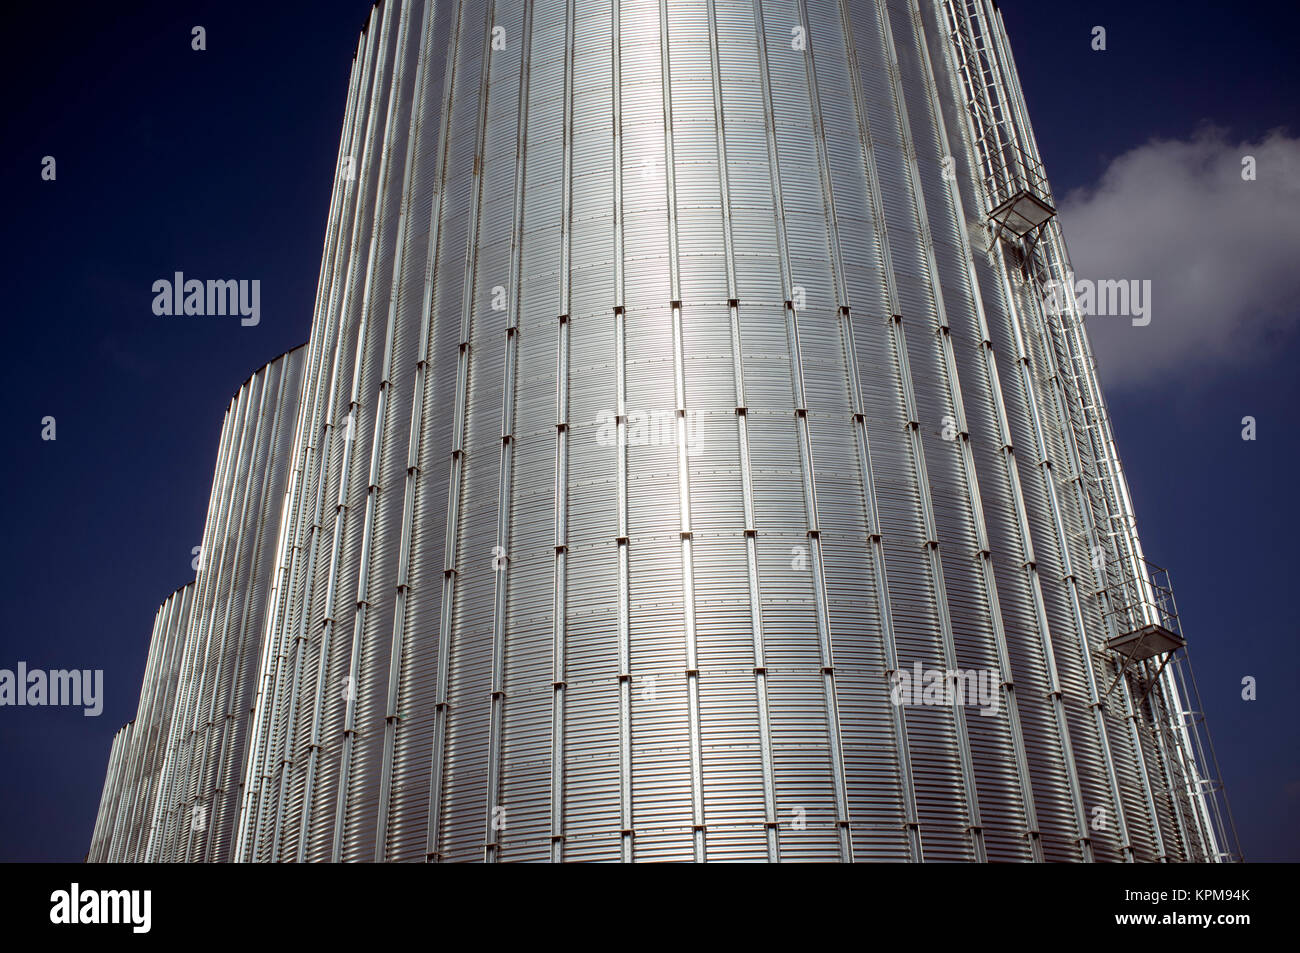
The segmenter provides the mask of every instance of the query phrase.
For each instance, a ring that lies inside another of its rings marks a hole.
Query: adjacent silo
[[[113,856],[112,837],[117,828],[116,819],[121,800],[122,779],[125,773],[123,762],[130,747],[130,740],[134,722],[129,722],[115,733],[112,743],[107,771],[91,842],[86,859],[87,863],[106,862]]]
[[[157,792],[164,781],[166,747],[174,712],[181,654],[190,622],[196,584],[188,583],[166,599],[156,614],[136,718],[115,734],[100,808],[87,861],[92,862],[133,862],[146,860]]]
[[[228,861],[243,779],[241,769],[260,657],[266,601],[277,560],[277,540],[293,445],[305,349],[300,347],[263,366],[238,389],[225,415],[193,596],[193,607],[178,664],[178,684],[160,785],[153,804],[146,859],[153,861]]]

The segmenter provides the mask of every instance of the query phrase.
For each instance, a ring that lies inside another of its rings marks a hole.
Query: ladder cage
[[[988,34],[982,29],[974,0],[945,0],[944,9],[970,116],[975,149],[979,158],[990,220],[997,225],[996,234],[1008,231],[1021,238],[1034,234],[1056,214],[1055,204],[1042,162],[1020,138],[1011,108],[999,87],[997,59],[988,46]]]

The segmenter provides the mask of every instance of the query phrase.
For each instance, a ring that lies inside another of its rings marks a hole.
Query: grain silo
[[[1068,258],[996,5],[988,0],[456,0],[387,0],[373,9],[354,59],[318,290],[256,677],[233,858],[254,861],[904,860],[1097,861],[1221,860],[1235,855],[1202,729],[1185,688],[1185,645],[1165,577],[1145,562],[1082,318],[1072,301],[1050,308],[1044,290],[1069,273]]]

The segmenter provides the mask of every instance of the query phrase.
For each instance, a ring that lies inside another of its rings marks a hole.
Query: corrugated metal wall
[[[234,396],[225,416],[195,588],[194,607],[180,660],[179,684],[162,785],[158,792],[148,854],[150,861],[229,861],[243,781],[244,748],[253,708],[268,596],[278,559],[278,533],[291,459],[306,346],[291,351],[253,373]]]
[[[232,399],[224,419],[196,580],[169,597],[156,618],[137,718],[116,736],[89,861],[229,861],[243,782],[244,748],[252,715],[268,597],[278,557],[279,530],[294,441],[305,354],[305,345],[267,364],[246,381]]]
[[[116,818],[121,799],[121,788],[125,770],[123,760],[130,746],[130,738],[135,722],[129,722],[115,733],[112,744],[106,777],[90,846],[86,858],[87,862],[105,862],[112,852],[112,840],[116,827]]]
[[[165,777],[164,769],[167,741],[174,716],[179,670],[179,659],[190,623],[196,586],[191,582],[168,597],[156,614],[136,718],[115,735],[91,846],[87,856],[88,862],[132,862],[146,860],[155,800]]]
[[[1123,710],[1100,694],[1109,678],[1097,592],[1074,573],[1089,560],[1087,517],[1069,486],[1073,445],[1058,403],[1039,302],[992,242],[942,6],[935,0],[453,0],[389,0],[374,8],[354,61],[292,451],[279,511],[265,513],[258,546],[276,545],[259,644],[233,637],[239,672],[257,656],[248,744],[238,732],[225,630],[214,621],[231,569],[200,577],[170,781],[159,857],[225,859],[237,779],[245,778],[230,857],[254,861],[471,860],[1148,860],[1197,856],[1171,829],[1174,804]],[[893,704],[890,675],[913,667],[982,672],[996,705]],[[212,795],[222,792],[209,837],[176,830],[175,817]]]

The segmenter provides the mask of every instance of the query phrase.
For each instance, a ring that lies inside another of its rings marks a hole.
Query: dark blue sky
[[[0,860],[80,860],[88,845],[112,736],[134,713],[155,610],[168,593],[191,578],[191,550],[200,540],[222,414],[237,387],[255,368],[307,338],[351,56],[368,0],[27,5],[7,13],[6,107],[0,156],[6,200],[2,275],[9,395],[6,449],[0,460],[0,499],[8,500],[0,569],[0,667],[104,669],[104,713],[88,719],[76,708],[0,708]],[[1109,396],[1148,556],[1172,570],[1183,622],[1246,854],[1252,860],[1300,860],[1300,794],[1297,624],[1289,609],[1298,525],[1292,476],[1300,466],[1294,424],[1300,337],[1280,332],[1264,360]],[[1247,141],[1296,121],[1297,71],[1287,40],[1300,24],[1293,2],[1225,6],[1193,0],[1055,3],[1007,0],[1001,4],[1041,147],[1058,196],[1096,182],[1111,160],[1156,136],[1185,140],[1206,120]],[[236,318],[159,319],[150,310],[152,282],[180,268],[195,277],[260,278],[261,323],[244,329]],[[1260,421],[1257,441],[1240,440],[1240,418],[1249,413]],[[1104,55],[1089,49],[1090,30],[1100,23],[1109,33]],[[1258,701],[1240,700],[1241,677],[1259,679]],[[190,50],[190,28],[207,28],[207,52]],[[57,418],[57,441],[41,441],[41,418]],[[39,178],[44,155],[57,158],[57,181]]]

